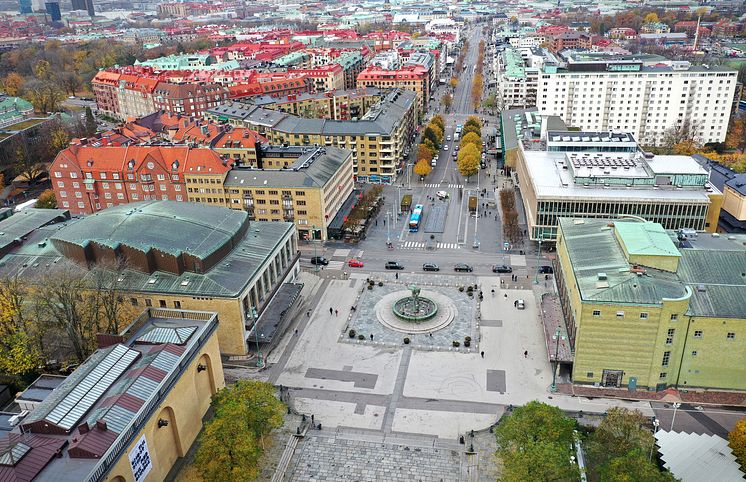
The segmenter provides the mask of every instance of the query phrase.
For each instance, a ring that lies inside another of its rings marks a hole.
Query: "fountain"
[[[396,301],[393,305],[392,310],[397,317],[405,321],[419,323],[428,320],[437,314],[438,310],[438,305],[431,299],[420,296],[420,288],[413,284],[409,288],[411,292],[411,296],[404,297]]]

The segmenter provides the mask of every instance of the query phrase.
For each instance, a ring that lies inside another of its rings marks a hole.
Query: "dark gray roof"
[[[70,216],[69,211],[58,209],[43,209],[27,208],[1,221],[0,222],[0,255],[8,249],[14,244],[33,231],[38,228],[53,222],[69,219]]]
[[[307,165],[308,167],[281,169],[276,170],[268,169],[234,168],[228,173],[224,185],[228,187],[259,187],[263,186],[280,187],[322,187],[327,184],[340,169],[347,159],[351,157],[351,151],[332,147],[326,147],[319,150],[318,157]]]
[[[742,173],[736,175],[731,179],[724,184],[737,192],[741,195],[746,195],[746,173]]]
[[[732,179],[736,176],[736,172],[716,161],[699,154],[694,154],[692,157],[704,168],[710,172],[710,181],[719,191],[723,192],[725,184],[728,180]]]

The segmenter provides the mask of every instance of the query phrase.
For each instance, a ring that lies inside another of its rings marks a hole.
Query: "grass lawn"
[[[3,129],[10,131],[18,131],[40,124],[48,120],[46,119],[28,119],[28,120],[13,124],[6,127]]]

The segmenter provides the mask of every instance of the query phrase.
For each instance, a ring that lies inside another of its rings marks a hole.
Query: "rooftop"
[[[118,461],[169,392],[184,370],[217,328],[217,316],[213,313],[180,310],[148,309],[123,332],[121,342],[97,350],[24,419],[21,425],[26,434],[20,434],[20,426],[6,438],[0,439],[0,450],[21,447],[24,451],[13,464],[0,464],[0,480],[71,481],[98,480]]]
[[[697,482],[703,480],[716,480],[724,482],[732,482],[743,481],[744,475],[735,456],[729,446],[728,441],[716,435],[700,434],[659,430],[655,433],[656,443],[660,457],[665,467],[675,477],[683,482]]]
[[[323,187],[333,178],[351,156],[351,151],[332,147],[304,149],[307,151],[302,153],[288,169],[270,169],[236,168],[230,171],[225,181],[225,187],[259,187],[263,186],[282,187]]]

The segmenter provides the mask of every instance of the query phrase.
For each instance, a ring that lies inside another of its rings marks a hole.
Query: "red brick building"
[[[120,73],[103,70],[97,73],[91,81],[96,103],[99,110],[112,117],[119,118],[120,112],[118,97],[118,90]]]
[[[341,65],[334,63],[308,69],[289,69],[287,73],[303,74],[309,77],[312,81],[314,86],[315,92],[326,92],[345,89],[345,79],[344,70]]]
[[[179,84],[159,82],[153,93],[155,108],[170,114],[179,114],[187,116],[201,116],[205,110],[221,104],[228,99],[228,90],[221,85],[212,83],[204,84]]]
[[[216,152],[206,148],[192,148],[184,146],[158,146],[92,147],[85,145],[74,145],[60,152],[52,163],[49,171],[58,206],[75,214],[90,214],[112,206],[145,200],[162,200],[187,201],[186,184],[191,176],[205,176],[214,175],[221,180],[232,166],[232,161],[223,160]]]

